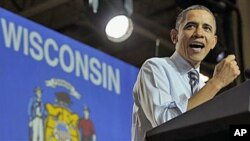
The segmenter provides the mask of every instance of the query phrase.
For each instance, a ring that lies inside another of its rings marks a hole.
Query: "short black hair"
[[[177,31],[181,23],[186,17],[187,12],[191,11],[192,10],[204,10],[210,13],[214,18],[215,22],[216,22],[214,14],[211,12],[211,10],[206,7],[202,5],[192,5],[192,6],[185,8],[187,9],[182,10],[180,14],[178,15],[176,21],[175,28]],[[215,25],[215,32],[216,30],[216,23]]]

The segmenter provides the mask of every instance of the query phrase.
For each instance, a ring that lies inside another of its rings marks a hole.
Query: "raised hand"
[[[222,88],[226,86],[234,80],[235,80],[240,73],[240,72],[239,68],[235,59],[235,55],[229,55],[225,58],[219,63],[215,66],[214,75],[213,73],[213,77],[217,82],[219,87],[220,86]]]

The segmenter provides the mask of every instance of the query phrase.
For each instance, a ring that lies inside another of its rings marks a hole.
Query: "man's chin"
[[[195,55],[191,56],[190,55],[189,59],[192,65],[196,67],[198,67],[204,58],[204,57],[199,56]]]

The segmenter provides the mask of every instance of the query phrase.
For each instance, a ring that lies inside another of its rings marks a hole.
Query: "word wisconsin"
[[[107,63],[102,61],[96,57],[84,54],[78,50],[73,50],[71,46],[65,43],[61,43],[62,41],[57,40],[51,37],[44,37],[37,31],[28,29],[28,28],[22,25],[18,25],[15,23],[4,18],[0,18],[0,28],[1,26],[0,34],[2,34],[4,44],[6,49],[11,49],[26,56],[29,56],[36,61],[45,61],[48,66],[53,67],[60,67],[65,73],[69,73],[81,78],[103,88],[114,92],[120,96],[121,90],[120,70],[117,68],[115,68]]]

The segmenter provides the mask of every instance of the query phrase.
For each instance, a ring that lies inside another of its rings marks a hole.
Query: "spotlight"
[[[107,24],[105,29],[105,33],[106,33],[108,39],[114,42],[121,42],[125,40],[132,34],[133,28],[133,24],[131,19],[124,15],[119,15],[110,19],[110,20]]]
[[[99,31],[100,35],[106,35],[106,36],[110,41],[115,42],[121,42],[127,39],[132,34],[133,30],[133,24],[131,18],[130,18],[133,12],[133,0],[84,0],[85,10],[86,14],[85,12],[86,17],[88,17],[93,24],[93,26],[98,33]]]

